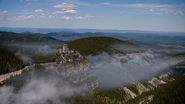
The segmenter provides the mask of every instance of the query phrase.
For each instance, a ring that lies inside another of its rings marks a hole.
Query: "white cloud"
[[[175,14],[174,12],[174,15],[178,15],[179,13],[180,12],[176,12]]]
[[[153,12],[153,11],[157,11],[156,10],[152,9],[149,10]]]
[[[9,18],[6,19],[8,20],[16,21],[25,20],[33,20],[46,19],[51,19],[55,18],[55,15],[54,15],[47,13],[41,13],[43,14],[35,15],[27,15],[29,16],[25,15],[17,16]]]
[[[72,9],[78,6],[72,5],[74,4],[70,4],[62,3],[64,4],[59,5],[61,4],[53,6],[53,8],[58,9],[61,11],[57,11],[53,12],[53,15],[68,15],[77,13],[77,11]]]
[[[66,104],[66,102],[65,101],[61,101],[61,98],[69,98],[74,96],[77,95],[85,96],[86,95],[85,92],[87,90],[86,85],[76,86],[73,85],[64,79],[54,74],[51,74],[49,77],[45,76],[40,76],[39,78],[33,74],[30,80],[28,80],[26,84],[24,84],[18,92],[19,93],[15,93],[14,88],[13,86],[4,86],[0,87],[0,98],[1,104],[44,104],[52,102],[52,104]],[[48,74],[49,73],[56,73],[52,71],[56,67],[52,66],[49,66],[45,68]],[[33,71],[29,73],[34,73],[34,71]]]
[[[0,14],[5,14],[9,12],[7,11],[2,11],[4,12],[0,12]]]
[[[23,0],[19,0],[21,1]]]
[[[172,12],[167,11],[163,14],[168,14]]]
[[[64,3],[61,5],[60,4],[58,5],[53,6],[53,8],[58,9],[62,11],[71,10],[76,7],[78,7],[72,4],[68,4]]]
[[[64,16],[59,19],[62,19],[69,20],[74,18],[68,16]]]
[[[101,3],[102,5],[106,5],[110,7],[118,7],[129,8],[133,8],[137,9],[138,8],[142,8],[148,10],[146,9],[150,9],[151,12],[157,11],[158,12],[163,12],[164,14],[173,13],[175,14],[173,15],[177,15],[179,14],[183,15],[182,11],[180,14],[180,12],[184,7],[185,9],[185,7],[181,6],[183,5],[179,6],[169,5],[163,4],[165,5],[161,4],[145,4],[141,3],[131,4],[112,4],[108,3],[104,2],[106,3]],[[178,12],[178,13],[176,12],[177,10]]]
[[[107,55],[109,54],[103,53],[102,54],[95,56],[88,56],[87,59],[89,59],[93,64],[95,70],[95,74],[98,78],[100,85],[106,87],[116,87],[121,85],[125,85],[131,82],[136,82],[140,80],[146,79],[152,76],[157,74],[157,73],[162,71],[170,66],[171,60],[168,60],[171,58],[164,58],[158,59],[158,58],[151,62],[151,57],[156,54],[154,53],[142,52],[144,53],[139,53],[143,55],[141,56],[138,55],[140,54],[133,55],[132,58],[133,59],[127,59],[125,57],[126,55],[131,56],[132,54],[120,55],[122,54],[111,56]],[[128,62],[122,62],[122,61],[126,59]],[[143,57],[144,54],[148,54],[148,55]]]
[[[33,12],[44,12],[42,9],[38,9]]]
[[[134,4],[114,4],[106,3],[102,3],[100,4],[112,6],[123,7],[137,8],[157,8],[168,7],[172,7],[168,5],[164,5],[152,4],[140,4],[142,3]]]
[[[20,12],[27,12],[29,10],[23,10]]]
[[[26,4],[29,5],[30,5],[30,3]]]
[[[105,16],[96,16],[89,14],[87,14],[83,17],[81,16],[74,19],[88,19],[97,18],[101,18]]]
[[[178,12],[182,15],[183,15],[182,11]]]
[[[31,0],[25,0],[29,2],[29,1],[33,1]]]
[[[64,11],[57,11],[53,13],[55,15],[60,14],[61,15],[65,15],[74,14],[78,11],[74,10],[68,10]]]
[[[106,5],[112,5],[109,3],[100,3]]]
[[[174,13],[174,15],[178,15],[179,14],[183,15],[182,11]]]
[[[119,15],[122,15],[122,12],[120,12]]]
[[[86,18],[79,16],[81,17],[77,17],[74,19],[84,19]]]

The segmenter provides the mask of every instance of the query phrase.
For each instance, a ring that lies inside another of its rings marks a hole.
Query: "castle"
[[[73,49],[69,49],[68,45],[67,44],[63,44],[62,48],[59,48],[59,55],[57,59],[55,60],[58,61],[62,64],[62,63],[71,62],[78,60],[82,60],[84,57],[77,51]]]

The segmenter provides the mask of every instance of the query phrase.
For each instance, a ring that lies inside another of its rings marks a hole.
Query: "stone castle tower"
[[[69,53],[69,48],[67,44],[64,44],[63,47],[63,53]]]
[[[61,55],[63,51],[62,48],[59,48],[59,52]]]

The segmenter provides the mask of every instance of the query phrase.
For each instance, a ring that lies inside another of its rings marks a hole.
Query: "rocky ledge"
[[[62,47],[64,48],[59,48],[59,51],[56,55],[56,63],[58,64],[55,70],[57,73],[61,75],[68,80],[76,85],[87,85],[88,89],[87,87],[88,90],[92,90],[98,87],[99,83],[98,79],[95,75],[93,67],[93,64],[89,60],[84,57],[78,52],[72,49],[69,50],[69,48],[67,44],[64,44]]]
[[[85,85],[83,84],[87,85],[89,90],[92,90],[98,87],[99,83],[99,82],[96,76],[95,75],[93,67],[93,65],[88,59],[84,59],[80,61],[75,61],[73,62],[60,65],[59,64],[55,70],[57,73],[61,75],[68,80],[72,82],[76,85]]]

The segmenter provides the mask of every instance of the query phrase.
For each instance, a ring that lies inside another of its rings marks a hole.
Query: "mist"
[[[0,103],[3,104],[40,104],[47,103],[51,102],[55,104],[65,104],[65,102],[60,102],[62,101],[58,98],[66,99],[64,98],[75,96],[76,94],[80,95],[85,96],[85,93],[86,89],[85,85],[79,86],[75,86],[70,83],[66,80],[60,77],[57,77],[57,75],[52,73],[55,73],[54,70],[55,67],[51,66],[45,67],[45,70],[49,72],[47,73],[50,73],[49,76],[42,75],[36,76],[33,74],[36,69],[32,70],[32,72],[31,79],[28,80],[26,84],[22,86],[20,90],[16,93],[13,86],[4,86],[0,87]]]
[[[152,56],[153,52],[149,53],[150,52],[142,52],[144,53],[136,54],[125,54],[127,55],[121,54],[117,54],[113,56],[108,55],[107,53],[103,53],[97,56],[88,56],[87,58],[93,63],[95,71],[95,75],[98,77],[100,85],[100,87],[108,88],[109,87],[118,87],[121,85],[127,85],[131,83],[141,81],[156,75],[164,70],[167,70],[170,66],[172,62],[171,58],[170,57],[166,57],[154,59],[147,59],[141,58],[141,56],[146,55],[151,55],[151,58],[153,58]],[[127,56],[132,56],[131,58],[125,57]],[[128,61],[123,61],[123,59],[127,60]]]
[[[21,53],[21,51],[19,51],[14,55],[17,55],[24,63],[25,64],[31,64],[33,61],[29,56]]]
[[[56,50],[57,52],[57,47],[61,46],[63,44],[48,44],[38,43],[34,43],[28,44],[30,43],[26,43],[24,44],[9,44],[8,46],[12,47],[16,49],[20,49],[16,52],[22,53],[20,54],[25,54],[31,57],[35,56],[44,55],[50,55],[54,53]]]

